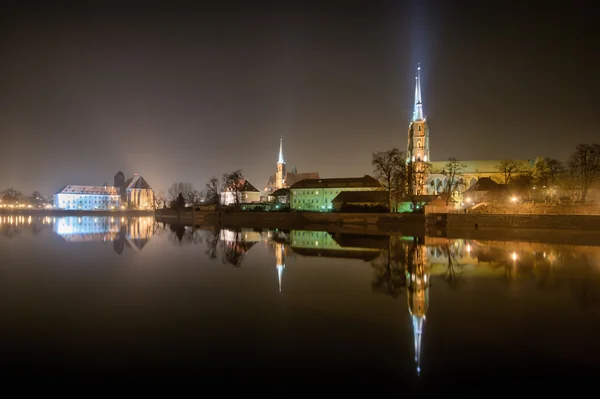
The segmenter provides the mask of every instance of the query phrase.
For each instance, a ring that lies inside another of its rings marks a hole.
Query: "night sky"
[[[188,181],[201,190],[210,176],[238,169],[260,190],[275,169],[281,135],[288,169],[296,165],[299,172],[319,172],[322,177],[351,177],[372,173],[371,152],[397,147],[405,150],[408,124],[412,112],[416,64],[421,62],[424,110],[429,123],[431,159],[532,159],[539,155],[565,159],[578,143],[599,142],[600,42],[593,9],[578,1],[546,3],[499,1],[393,1],[315,2],[225,2],[220,6],[177,6],[175,2],[93,2],[81,1],[61,4],[57,2],[4,6],[0,22],[0,190],[13,185],[27,195],[35,188],[50,196],[67,184],[112,184],[113,175],[120,169],[129,177],[135,172],[142,174],[157,192],[165,191],[173,181]]]

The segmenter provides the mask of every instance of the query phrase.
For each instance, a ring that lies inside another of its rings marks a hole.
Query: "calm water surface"
[[[345,394],[359,387],[400,396],[442,393],[494,392],[530,388],[538,392],[551,392],[559,386],[575,391],[589,387],[600,370],[600,246],[396,236],[372,236],[311,231],[223,230],[157,224],[153,218],[0,216],[0,381],[4,385],[68,388],[82,383],[95,388],[119,384],[137,391],[218,388],[224,393],[256,386],[266,391],[286,386],[286,394],[303,391],[316,393],[317,384]]]

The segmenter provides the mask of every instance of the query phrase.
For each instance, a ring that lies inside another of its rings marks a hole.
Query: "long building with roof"
[[[314,179],[305,179],[298,182],[290,187],[291,198],[290,201],[291,210],[312,211],[325,212],[333,210],[333,206],[332,202],[337,195],[345,191],[372,191],[383,190],[379,181],[371,176],[366,175],[362,177],[340,178]]]
[[[111,210],[119,207],[121,198],[119,190],[115,187],[109,186],[95,186],[73,185],[67,185],[54,196],[54,207],[58,209],[73,210]]]

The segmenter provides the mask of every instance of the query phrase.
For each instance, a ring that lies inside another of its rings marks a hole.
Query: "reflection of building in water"
[[[382,249],[379,244],[375,245],[365,243],[355,244],[345,236],[341,235],[333,235],[329,232],[319,231],[292,230],[290,234],[290,245],[294,252],[306,256],[316,256],[331,257],[354,258],[362,259],[366,261],[370,261],[376,258],[381,253]]]
[[[282,290],[282,277],[285,266],[286,255],[285,254],[285,248],[284,244],[280,243],[275,243],[276,266],[278,275],[279,291],[280,293]]]
[[[408,255],[408,260],[406,264],[406,273],[407,295],[408,306],[412,321],[413,326],[415,358],[417,373],[420,374],[420,362],[422,335],[429,303],[429,277],[426,254],[426,247],[419,245],[415,241]]]
[[[223,244],[224,256],[224,261],[240,268],[240,266],[246,253],[254,246],[256,242],[263,240],[263,233],[254,231],[253,230],[243,229],[241,231],[229,230],[224,229],[220,231],[219,236],[220,236],[220,240]]]
[[[154,219],[151,217],[142,217],[127,219],[123,217],[120,218],[116,217],[71,216],[67,217],[56,218],[53,228],[54,232],[59,235],[68,242],[113,241],[113,248],[118,254],[122,253],[125,247],[140,250],[145,246],[155,231]]]
[[[72,216],[58,218],[53,227],[55,232],[67,241],[72,242],[101,241],[113,241],[120,228],[119,220],[115,218],[84,216],[78,217]]]

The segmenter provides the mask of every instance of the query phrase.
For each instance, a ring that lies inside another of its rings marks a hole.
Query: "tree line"
[[[233,202],[233,208],[239,211],[242,200],[242,192],[245,180],[243,175],[242,170],[236,170],[228,173],[224,173],[220,179],[215,176],[211,177],[205,185],[203,190],[198,190],[193,188],[192,184],[185,182],[176,182],[172,184],[168,190],[168,199],[161,196],[156,196],[157,207],[183,208],[183,207],[203,205],[214,205],[218,208],[222,205],[221,192],[229,192]]]
[[[31,205],[36,207],[40,206],[44,203],[52,202],[48,198],[44,197],[40,192],[36,190],[32,192],[29,196],[24,196],[21,191],[17,190],[12,187],[4,190],[0,193],[0,198],[4,204],[14,205],[18,203],[27,203]]]

